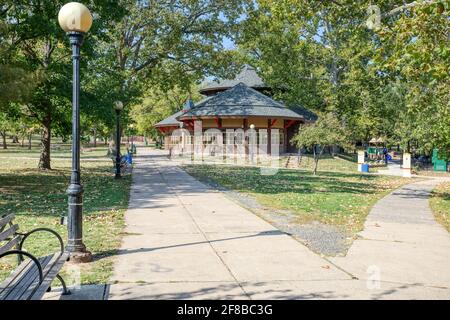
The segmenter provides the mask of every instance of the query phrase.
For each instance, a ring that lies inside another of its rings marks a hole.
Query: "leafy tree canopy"
[[[175,87],[167,91],[155,87],[146,92],[145,97],[141,103],[133,106],[131,112],[132,119],[136,122],[138,131],[140,133],[155,138],[159,136],[159,131],[153,126],[160,121],[176,112],[180,111],[187,99],[191,98],[195,102],[200,100],[201,96],[198,92],[197,87],[193,87],[191,90],[187,91],[179,87]]]
[[[375,136],[385,135],[392,142],[400,143],[405,150],[413,144],[422,152],[438,147],[443,154],[448,154],[449,144],[449,62],[448,35],[449,31],[448,2],[415,1],[406,5],[397,1],[377,1],[375,8],[372,1],[343,1],[317,2],[298,0],[259,0],[247,8],[248,15],[238,39],[239,46],[248,56],[251,63],[258,66],[265,81],[277,90],[276,97],[292,104],[298,103],[314,111],[331,112],[347,126],[353,141],[366,141]],[[394,105],[389,99],[393,97],[398,104]]]

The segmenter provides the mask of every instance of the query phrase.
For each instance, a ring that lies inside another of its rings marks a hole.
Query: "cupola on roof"
[[[281,118],[288,119],[303,120],[304,117],[291,110],[282,104],[248,86],[243,83],[238,83],[232,88],[217,94],[195,105],[195,107],[177,117],[177,120],[182,120],[195,118],[238,117],[250,117],[248,116],[260,117]]]
[[[205,87],[199,90],[200,93],[209,96],[221,91],[224,91],[235,86],[240,83],[243,83],[247,86],[260,91],[260,90],[269,89],[269,87],[264,83],[262,79],[257,73],[255,68],[248,65],[245,65],[239,74],[232,80],[228,79],[216,81],[212,81],[207,83]]]

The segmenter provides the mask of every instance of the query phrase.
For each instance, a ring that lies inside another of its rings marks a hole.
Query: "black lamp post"
[[[63,6],[59,12],[58,19],[60,26],[68,34],[72,48],[73,76],[72,129],[72,168],[70,184],[67,190],[68,198],[68,241],[66,249],[69,253],[73,262],[88,262],[92,260],[92,254],[87,250],[83,242],[82,223],[83,188],[80,177],[80,115],[79,102],[80,80],[79,68],[80,56],[80,48],[82,44],[85,33],[89,30],[92,24],[92,17],[89,9],[82,4],[74,2],[72,2]]]
[[[129,130],[131,137],[130,153],[134,155],[134,126],[135,128],[134,124],[130,124],[129,126]]]
[[[121,142],[120,127],[120,114],[123,109],[123,103],[120,101],[116,101],[114,104],[114,108],[116,112],[116,159],[115,178],[117,179],[121,178],[121,170],[120,166],[121,162],[120,147]]]

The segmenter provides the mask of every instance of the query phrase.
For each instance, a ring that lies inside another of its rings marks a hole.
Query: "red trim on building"
[[[285,126],[284,128],[286,129],[293,125],[296,121],[297,120],[289,120],[286,124],[285,122]]]
[[[190,129],[194,129],[194,121],[190,119],[188,120],[184,120],[183,122],[186,126],[186,127]]]
[[[217,128],[222,128],[222,120],[219,118],[214,118],[215,121],[217,126],[219,127]]]

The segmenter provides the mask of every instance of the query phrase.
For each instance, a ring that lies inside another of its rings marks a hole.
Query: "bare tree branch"
[[[423,1],[414,1],[410,3],[397,7],[389,11],[389,12],[381,15],[384,17],[385,17],[393,15],[401,11],[418,6],[435,4],[436,3],[440,2],[441,1],[431,0],[425,0]]]

